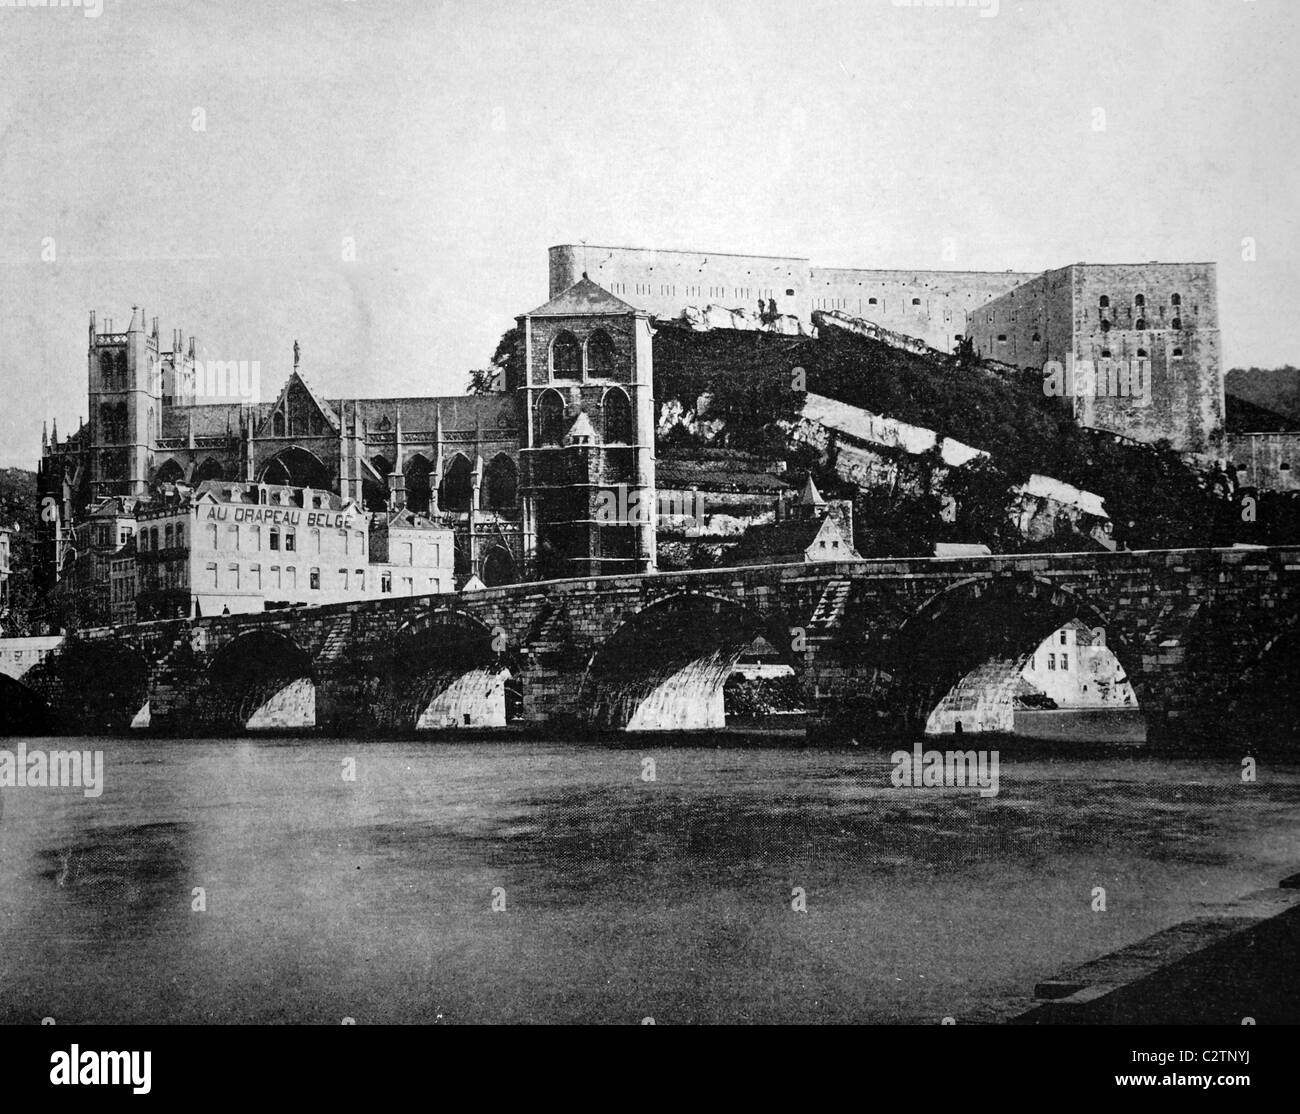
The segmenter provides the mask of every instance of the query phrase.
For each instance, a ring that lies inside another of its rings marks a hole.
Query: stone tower
[[[531,577],[542,579],[654,571],[656,516],[652,331],[649,315],[614,296],[585,276],[541,307],[518,318],[524,353],[524,375],[519,387],[524,555]]]
[[[90,496],[94,499],[111,495],[141,496],[146,492],[154,448],[160,431],[162,408],[162,383],[156,319],[151,332],[146,332],[143,311],[136,305],[126,332],[113,333],[110,321],[105,331],[98,331],[93,311],[90,316],[88,360]]]

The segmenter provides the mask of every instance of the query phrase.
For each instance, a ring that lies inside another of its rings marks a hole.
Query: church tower
[[[88,422],[90,491],[92,499],[113,495],[141,496],[147,489],[153,452],[160,430],[162,407],[162,383],[156,319],[151,332],[146,332],[143,311],[136,305],[126,332],[113,333],[111,320],[102,332],[97,329],[94,312],[90,316],[88,361],[89,417]]]
[[[524,553],[532,577],[541,579],[651,572],[656,568],[656,511],[652,331],[649,315],[615,297],[585,276],[540,308],[518,318],[524,349],[524,376],[519,387]]]

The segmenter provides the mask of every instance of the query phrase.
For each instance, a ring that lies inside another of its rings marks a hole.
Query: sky
[[[68,434],[86,414],[86,325],[90,309],[124,329],[134,304],[158,320],[166,349],[175,327],[197,337],[201,359],[259,361],[263,400],[275,397],[299,340],[305,377],[328,398],[461,393],[469,370],[486,365],[504,329],[547,298],[547,247],[570,242],[806,256],[819,266],[1037,271],[1074,262],[1217,262],[1224,367],[1300,363],[1293,311],[1300,282],[1300,3],[1290,0],[989,0],[980,7],[921,7],[884,0],[599,0],[463,0],[85,0],[87,7],[13,7],[0,0],[0,465],[35,467],[44,418]]]

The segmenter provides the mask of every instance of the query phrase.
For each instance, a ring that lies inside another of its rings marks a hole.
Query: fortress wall
[[[1032,274],[1008,272],[934,271],[889,270],[813,267],[810,276],[811,310],[838,310],[922,340],[942,352],[951,352],[957,335],[966,335],[968,314],[979,307],[1036,277]]]
[[[1050,359],[1064,360],[1066,353],[1073,350],[1073,336],[1071,327],[1073,287],[1069,268],[1047,272],[1004,294],[971,313],[968,326],[976,351],[983,357],[1016,367],[1038,368]]]
[[[757,309],[758,299],[775,299],[779,312],[795,314],[805,322],[809,319],[808,294],[809,262],[806,258],[628,248],[569,244],[549,248],[549,296],[554,297],[580,279],[585,269],[591,280],[628,303],[662,318],[679,318],[685,306],[721,305],[730,308]]]

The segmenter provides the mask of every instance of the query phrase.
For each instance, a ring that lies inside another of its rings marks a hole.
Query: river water
[[[150,739],[24,740],[28,748],[104,750],[104,793],[32,787],[0,789],[0,1022],[341,1022],[662,1022],[962,1022],[1030,994],[1034,982],[1300,869],[1300,765],[1261,764],[1255,784],[1242,783],[1240,757],[1160,760],[1131,749],[1088,757],[1003,759],[996,798],[957,789],[894,788],[888,750],[677,748],[647,737],[626,748],[539,742],[329,741],[265,738],[179,742]],[[1092,910],[1094,887],[1106,889],[1106,912]]]

